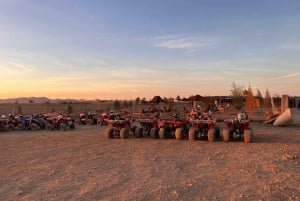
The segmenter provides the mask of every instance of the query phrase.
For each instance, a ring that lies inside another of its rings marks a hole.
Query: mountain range
[[[50,99],[46,97],[19,97],[17,98],[12,98],[4,99],[0,99],[0,104],[9,103],[53,103],[70,102],[80,102],[80,100],[74,99]]]

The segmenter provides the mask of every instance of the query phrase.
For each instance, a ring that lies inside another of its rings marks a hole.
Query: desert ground
[[[105,126],[78,126],[75,130],[65,131],[22,131],[0,132],[0,200],[6,201],[29,200],[27,201],[42,200],[138,200],[232,200],[266,200],[275,201],[288,200],[292,201],[300,200],[300,110],[293,109],[294,123],[288,127],[282,127],[264,126],[261,122],[255,121],[250,125],[254,131],[254,143],[234,142],[215,142],[166,139],[135,138],[131,136],[127,139],[104,139]],[[223,123],[219,121],[218,125],[223,128]]]

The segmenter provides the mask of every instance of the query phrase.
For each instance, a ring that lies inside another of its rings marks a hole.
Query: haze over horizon
[[[151,98],[156,95],[167,97],[188,97],[196,94],[205,95],[229,95],[232,82],[246,87],[250,84],[254,92],[259,89],[263,95],[267,89],[273,94],[299,96],[300,72],[300,1],[292,0],[256,0],[250,1],[228,0],[159,0],[144,1],[132,0],[128,1],[62,0],[45,1],[31,0],[0,0],[0,78],[1,82],[0,99],[22,97],[32,97],[92,99],[127,99],[139,97]]]

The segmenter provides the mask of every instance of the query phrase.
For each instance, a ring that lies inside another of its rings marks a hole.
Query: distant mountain
[[[0,99],[0,104],[7,103],[52,103],[69,102],[78,102],[78,100],[74,99],[50,99],[46,97],[20,97],[18,98]]]

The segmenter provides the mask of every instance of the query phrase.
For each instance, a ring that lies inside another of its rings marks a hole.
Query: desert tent
[[[151,99],[150,103],[160,103],[165,101],[159,96],[154,96],[152,100]]]

